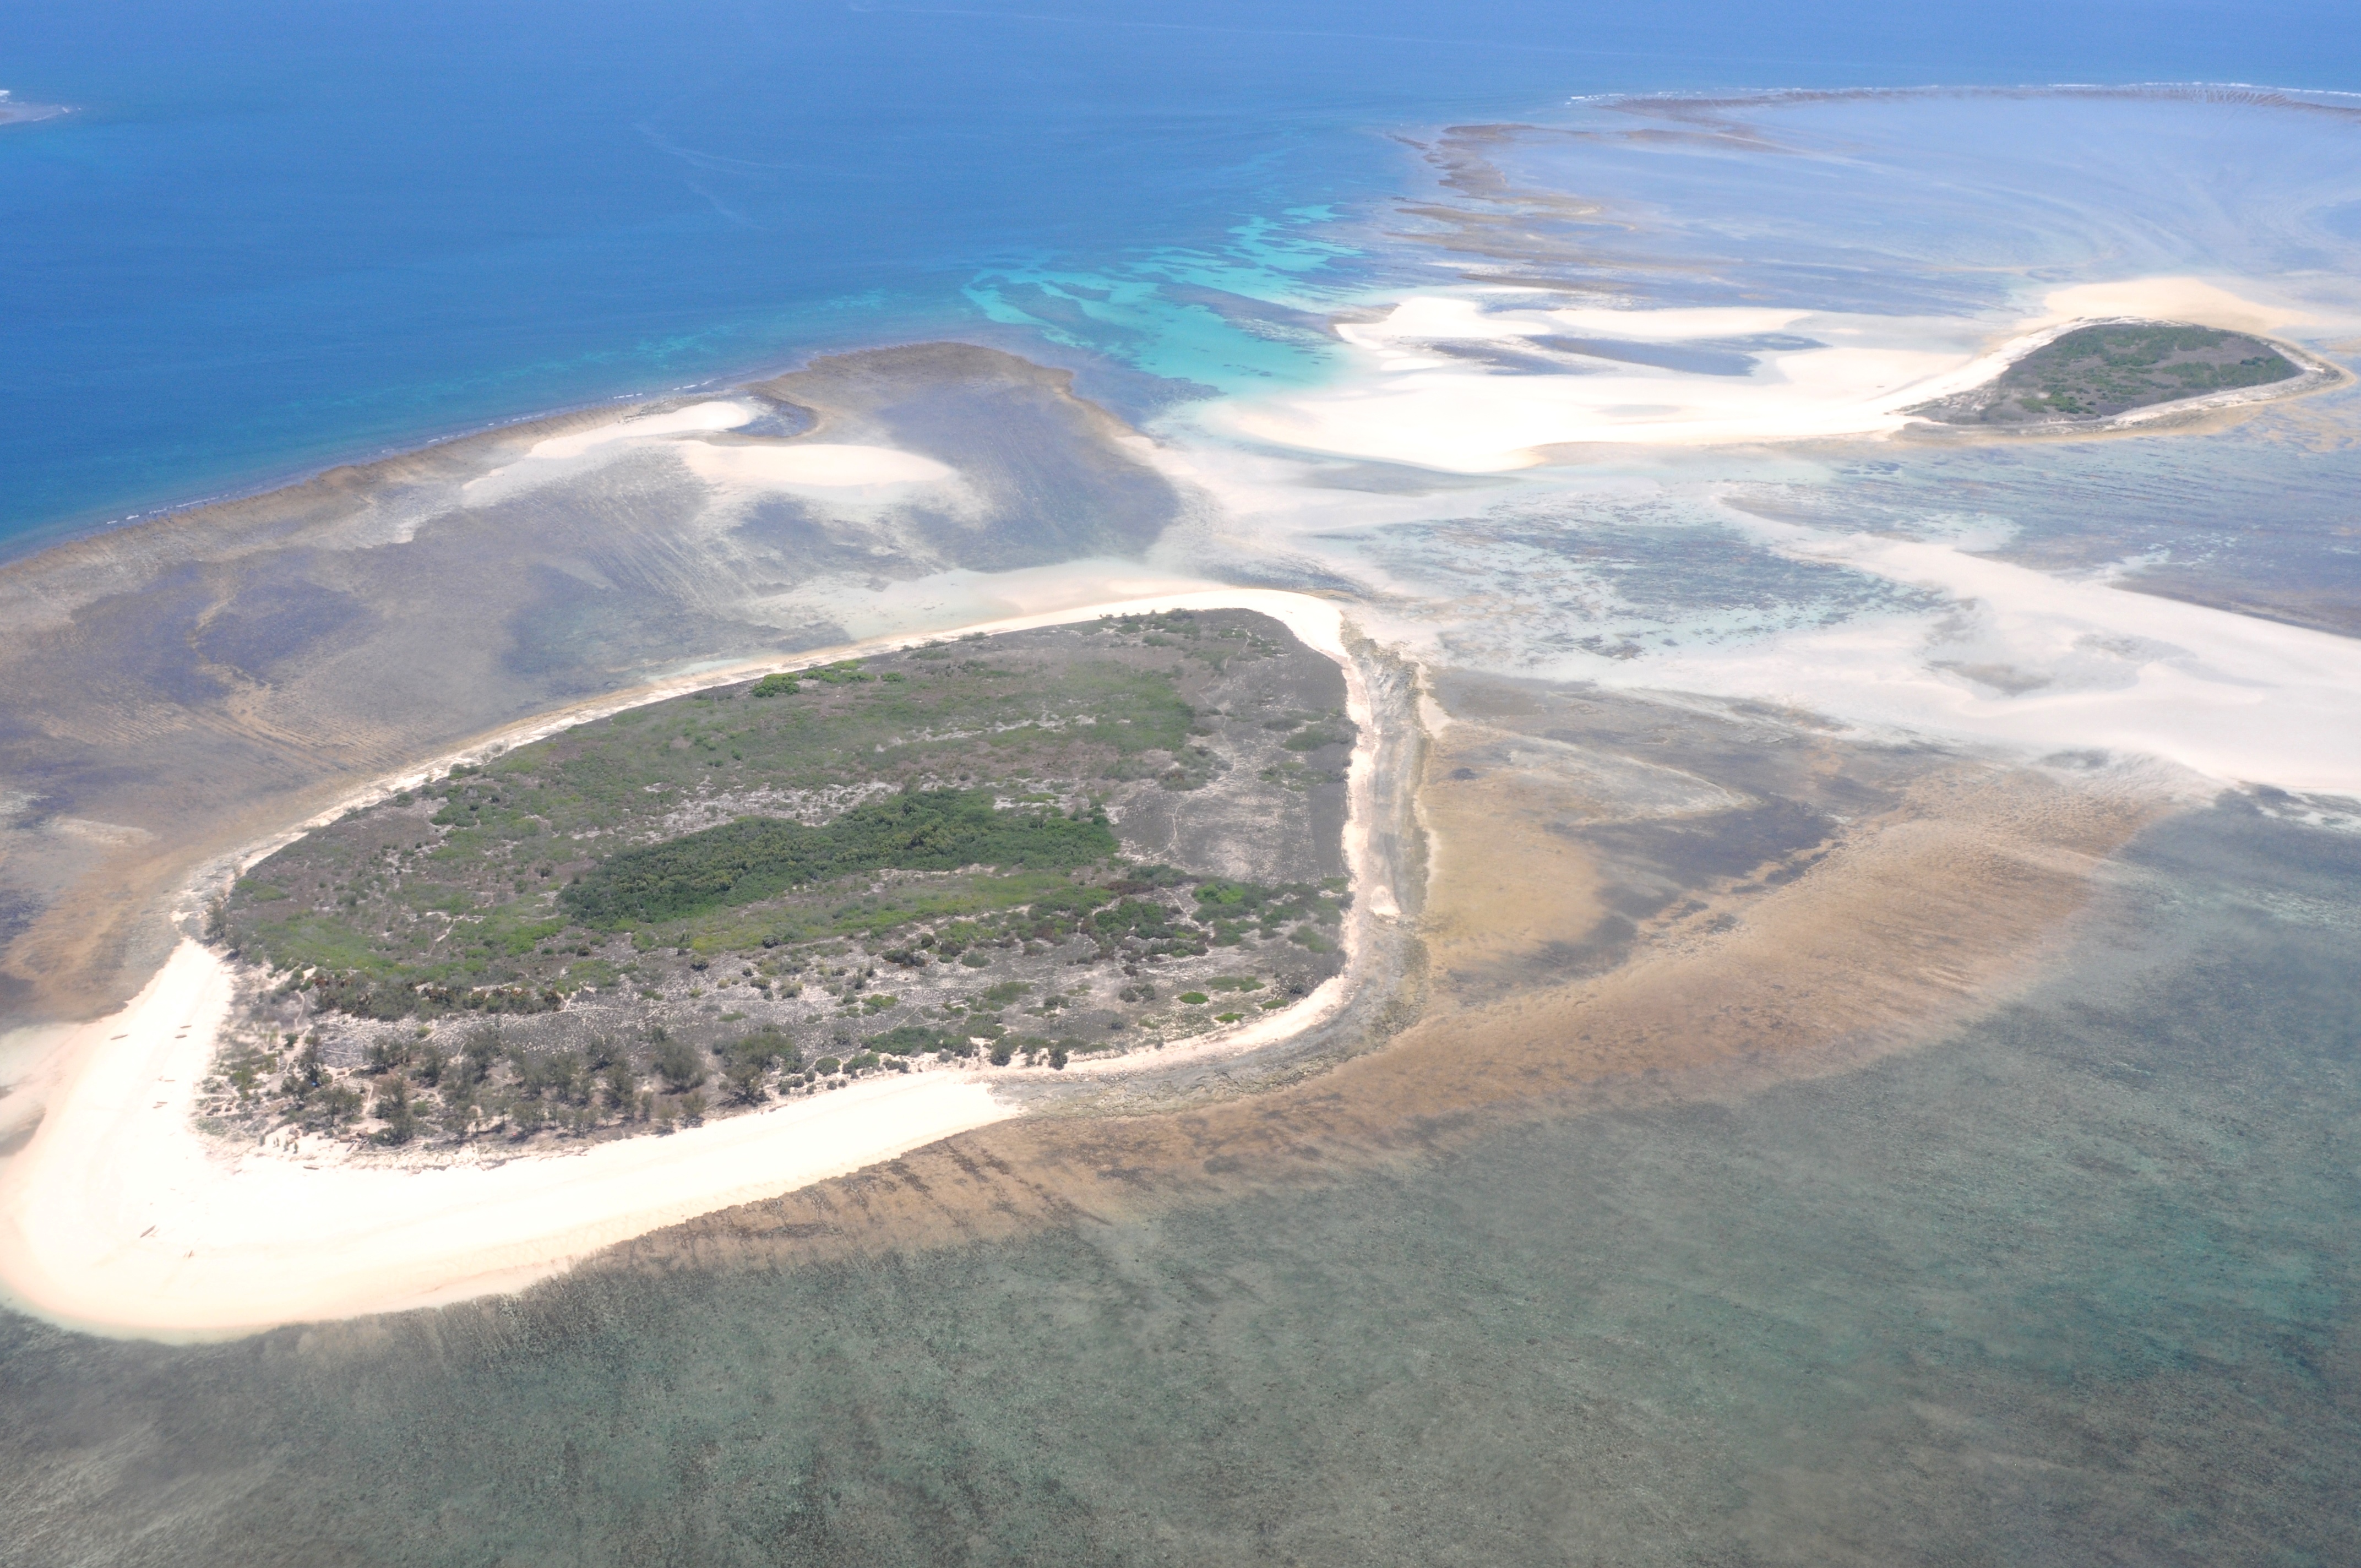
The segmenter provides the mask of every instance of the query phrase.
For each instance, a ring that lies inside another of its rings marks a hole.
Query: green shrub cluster
[[[1115,853],[1118,844],[1102,811],[1070,817],[1049,812],[995,808],[991,790],[914,790],[857,806],[819,828],[777,818],[748,818],[610,857],[562,891],[560,903],[577,921],[609,929],[630,923],[674,919],[774,896],[786,889],[858,872],[887,869],[950,871],[974,865],[1027,869],[1060,869],[1083,865]]]

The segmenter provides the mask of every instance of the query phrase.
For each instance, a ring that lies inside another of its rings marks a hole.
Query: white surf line
[[[231,1336],[284,1323],[435,1305],[524,1287],[600,1248],[698,1214],[794,1190],[1022,1113],[981,1069],[934,1069],[873,1080],[664,1136],[639,1136],[554,1154],[412,1168],[355,1159],[348,1146],[315,1139],[313,1155],[228,1145],[196,1131],[192,1113],[234,999],[235,973],[219,954],[188,940],[125,1010],[73,1029],[60,1055],[71,1076],[25,1148],[0,1167],[0,1288],[15,1306],[66,1326],[117,1335],[180,1339]],[[1346,857],[1357,883],[1366,876],[1374,719],[1334,603],[1278,591],[1208,588],[1088,604],[865,644],[876,649],[1171,609],[1245,609],[1269,614],[1345,667],[1361,737],[1354,753]],[[1334,980],[1284,1014],[1182,1047],[1205,1055],[1246,1051],[1331,1015],[1345,995]],[[745,678],[742,665],[697,677],[691,690]],[[584,721],[578,715],[512,732],[531,736]],[[1131,1056],[1135,1068],[1178,1060],[1171,1050]],[[1356,887],[1356,911],[1391,901]],[[608,705],[612,711],[679,693],[668,690]],[[798,659],[798,666],[846,654],[835,650]]]

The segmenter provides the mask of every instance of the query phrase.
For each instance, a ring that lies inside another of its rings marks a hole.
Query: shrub
[[[872,1037],[866,1044],[872,1051],[898,1056],[917,1054],[952,1045],[964,1045],[964,1036],[914,1025],[904,1025]]]
[[[379,1143],[390,1146],[407,1144],[414,1135],[417,1119],[409,1082],[398,1076],[379,1092],[376,1110],[386,1124],[375,1135]]]
[[[609,1106],[620,1114],[628,1112],[634,1101],[637,1088],[637,1079],[629,1063],[619,1059],[609,1064],[603,1074],[604,1089]]]
[[[750,696],[758,698],[796,695],[800,690],[799,682],[792,674],[777,673],[763,677],[752,687]]]
[[[359,1092],[346,1085],[331,1083],[317,1091],[309,1100],[307,1121],[315,1127],[333,1130],[347,1124],[359,1114],[362,1105],[362,1098]]]
[[[716,1049],[716,1053],[735,1067],[752,1063],[760,1070],[780,1064],[789,1072],[799,1070],[802,1064],[801,1053],[789,1036],[775,1026],[766,1026]]]
[[[593,927],[680,917],[769,897],[790,887],[880,869],[950,870],[980,863],[1005,868],[1066,869],[1100,860],[1118,847],[1102,809],[1071,817],[1047,811],[995,808],[992,790],[909,790],[896,796],[865,802],[818,828],[779,818],[751,817],[612,856],[561,891],[560,899],[573,918]]]
[[[682,1041],[665,1038],[657,1045],[651,1057],[651,1065],[675,1093],[693,1089],[706,1081],[706,1070],[697,1053]]]
[[[724,1078],[731,1102],[746,1104],[759,1104],[769,1097],[765,1083],[766,1069],[760,1061],[743,1060],[733,1064],[725,1073]]]

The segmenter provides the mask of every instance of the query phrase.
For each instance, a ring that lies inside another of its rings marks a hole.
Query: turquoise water
[[[862,1259],[576,1278],[507,1304],[191,1350],[85,1341],[13,1319],[0,1332],[11,1562],[1820,1563],[2350,1563],[2361,1554],[2361,1322],[2353,1234],[2361,1216],[2361,999],[2351,959],[2361,927],[2361,839],[2277,822],[2236,803],[2163,825],[2137,842],[2057,980],[1999,1015],[1938,1046],[1831,1079],[1588,1112],[1541,1112],[1435,1154],[1350,1165],[1325,1181],[1121,1220],[1075,1219],[1010,1241]]]
[[[1544,114],[1574,93],[1762,86],[2209,79],[2361,89],[2350,9],[2323,4],[2034,5],[2029,0],[1922,15],[1853,0],[1795,14],[1707,0],[1624,13],[1508,0],[1433,12],[1404,4],[940,7],[803,4],[412,5],[389,14],[250,0],[193,11],[151,0],[109,0],[93,7],[15,7],[0,19],[0,85],[76,114],[0,130],[0,549],[548,408],[700,385],[833,346],[942,334],[991,336],[1081,365],[1093,391],[1135,412],[1207,388],[1308,374],[1306,339],[1262,311],[1225,325],[1224,291],[1293,302],[1355,280],[1352,257],[1321,250],[1316,213],[1382,220],[1416,173],[1392,132],[1436,123]]]

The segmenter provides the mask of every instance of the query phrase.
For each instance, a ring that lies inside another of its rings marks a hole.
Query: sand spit
[[[56,1047],[62,1084],[24,1150],[0,1168],[0,1283],[17,1305],[70,1326],[115,1333],[169,1337],[232,1334],[282,1323],[437,1304],[522,1287],[590,1252],[697,1214],[792,1190],[1023,1112],[1025,1098],[1005,1091],[1027,1076],[938,1068],[877,1080],[664,1136],[620,1140],[576,1152],[421,1165],[314,1139],[305,1146],[230,1146],[197,1129],[192,1109],[234,997],[234,971],[213,951],[185,939],[129,1007],[67,1032]],[[1370,800],[1380,726],[1337,605],[1271,590],[1201,589],[1033,611],[961,630],[990,633],[1170,609],[1249,609],[1269,615],[1345,666],[1359,740],[1351,766],[1346,858],[1357,887],[1368,885]],[[1139,1059],[1094,1063],[1095,1071],[1136,1071],[1243,1054],[1326,1021],[1352,993],[1368,921],[1396,913],[1389,892],[1359,899],[1345,935],[1345,973],[1288,1012]],[[579,712],[511,733],[511,742],[578,720]],[[281,832],[237,859],[246,864],[292,835]],[[708,672],[695,685],[719,685],[747,671]],[[374,785],[379,794],[417,775]]]

